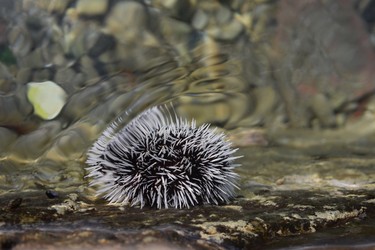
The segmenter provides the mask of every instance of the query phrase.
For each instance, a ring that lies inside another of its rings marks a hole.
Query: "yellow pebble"
[[[44,120],[50,120],[54,118],[59,114],[66,102],[67,95],[63,89],[55,83],[51,81],[47,81],[45,82],[32,82],[28,83],[27,88],[28,86],[27,93],[27,97],[29,101],[34,107],[34,113]]]

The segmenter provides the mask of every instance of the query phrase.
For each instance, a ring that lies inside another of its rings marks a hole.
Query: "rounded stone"
[[[27,84],[28,89],[27,90],[27,97],[29,101],[34,107],[34,113],[41,118],[45,120],[50,120],[56,117],[60,112],[66,103],[67,95],[61,87],[55,83],[51,81],[46,81],[44,82],[31,82]]]
[[[84,15],[100,15],[105,13],[108,7],[108,1],[106,0],[79,0],[77,3],[77,7],[76,7],[79,14]]]

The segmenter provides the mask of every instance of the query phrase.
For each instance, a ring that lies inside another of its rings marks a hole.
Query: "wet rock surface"
[[[272,249],[295,246],[313,246],[317,247],[321,244],[366,247],[374,244],[375,200],[374,192],[375,160],[371,155],[361,155],[339,148],[333,153],[323,146],[320,151],[315,148],[253,147],[242,149],[240,153],[244,153],[243,165],[236,170],[241,176],[240,190],[236,198],[229,203],[218,206],[201,205],[190,209],[166,209],[134,208],[108,205],[100,200],[94,201],[87,191],[69,193],[59,190],[11,192],[1,196],[0,235],[0,242],[3,248],[7,247],[17,249],[43,248],[60,249],[65,247],[74,248],[92,248],[96,249],[132,247],[138,249],[157,247],[164,249]]]
[[[97,248],[115,246],[142,246],[150,244],[158,244],[185,249],[211,249],[231,247],[237,249],[254,247],[260,249],[268,244],[285,241],[284,237],[306,234],[305,238],[308,239],[309,235],[318,232],[327,232],[342,229],[342,235],[338,234],[337,237],[345,237],[345,228],[365,228],[374,215],[374,196],[362,190],[355,192],[344,192],[340,195],[335,197],[329,193],[305,191],[271,191],[266,194],[259,194],[250,199],[238,198],[229,205],[196,207],[188,210],[159,210],[113,207],[78,199],[74,205],[70,203],[70,209],[62,213],[55,209],[59,200],[48,200],[39,193],[18,194],[23,201],[18,207],[5,206],[0,217],[1,223],[1,243],[3,248],[12,242],[17,249],[26,249],[30,246],[39,246],[55,245],[56,249],[63,243],[65,247],[84,246],[92,246]],[[2,201],[14,203],[10,197],[3,197]],[[368,236],[373,231],[368,230]],[[354,232],[351,237],[356,237]],[[371,236],[367,239],[371,242]]]

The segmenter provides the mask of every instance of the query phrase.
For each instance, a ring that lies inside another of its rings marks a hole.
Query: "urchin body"
[[[233,161],[237,158],[232,154],[238,149],[233,149],[223,133],[218,133],[207,124],[197,127],[194,120],[190,122],[179,117],[165,106],[158,106],[145,111],[116,133],[118,126],[116,122],[112,124],[95,143],[89,151],[87,162],[88,177],[92,178],[91,185],[99,186],[97,191],[98,195],[104,196],[110,203],[115,203],[155,207],[160,209],[169,207],[182,208],[204,203],[210,203],[217,204],[226,202],[233,196],[236,185],[237,174],[232,171],[236,166]]]

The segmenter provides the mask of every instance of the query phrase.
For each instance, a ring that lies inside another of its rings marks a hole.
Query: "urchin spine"
[[[223,133],[219,133],[207,124],[197,127],[194,120],[190,122],[177,116],[173,109],[168,106],[157,106],[143,112],[122,129],[118,129],[119,123],[115,122],[108,127],[90,149],[87,156],[88,172],[87,177],[92,179],[90,184],[98,187],[97,194],[103,196],[111,203],[127,204],[163,208],[173,207],[178,208],[188,207],[203,203],[210,203],[217,204],[227,202],[233,197],[238,175],[232,170],[239,165],[233,162],[238,157],[232,155],[238,150],[233,149]]]

